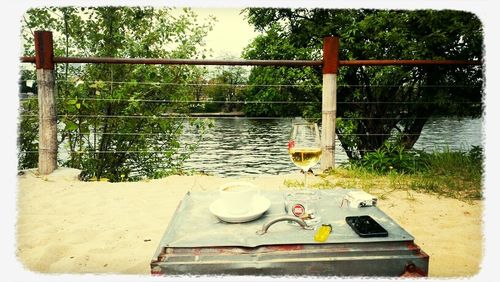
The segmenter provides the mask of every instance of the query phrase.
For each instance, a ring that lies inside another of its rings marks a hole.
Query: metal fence
[[[240,106],[247,104],[321,104],[322,118],[322,149],[321,168],[326,169],[334,166],[335,153],[335,133],[337,105],[352,103],[348,101],[337,101],[337,92],[342,88],[384,88],[401,87],[401,85],[337,85],[337,74],[339,67],[366,66],[414,66],[437,65],[460,66],[481,65],[481,61],[449,60],[353,60],[347,61],[338,59],[339,39],[333,36],[324,38],[323,60],[202,60],[168,59],[124,58],[106,58],[90,57],[86,58],[68,57],[54,57],[52,42],[52,32],[39,31],[35,33],[35,57],[21,57],[21,63],[36,63],[38,93],[37,97],[22,97],[23,100],[38,100],[37,108],[20,114],[24,117],[38,117],[39,127],[39,145],[37,151],[24,151],[24,153],[38,153],[38,169],[41,174],[50,174],[57,166],[57,120],[64,118],[64,114],[56,113],[56,100],[73,99],[66,97],[56,98],[55,93],[56,85],[66,83],[76,83],[72,81],[54,80],[54,64],[65,63],[110,64],[148,64],[171,65],[200,65],[294,67],[321,67],[323,74],[322,84],[308,85],[289,84],[285,85],[222,84],[216,85],[222,87],[233,87],[237,89],[252,87],[276,87],[285,88],[308,87],[316,89],[322,89],[322,96],[321,101],[251,101],[238,100],[230,101],[222,100],[218,101],[159,99],[134,99],[134,103],[163,103],[184,105],[215,104],[231,104]],[[77,118],[120,119],[172,119],[185,118],[174,114],[166,115],[143,115],[139,113],[134,115],[110,115],[102,114],[73,116]],[[120,85],[135,84],[155,86],[214,87],[207,83],[178,84],[155,81],[132,82],[128,81],[111,81],[99,81],[111,86]],[[164,133],[160,132],[94,132],[93,135],[146,135],[153,136]],[[107,102],[112,103],[131,102],[126,98],[121,99],[101,97],[81,97],[81,101]],[[418,87],[429,88],[450,88],[471,87],[466,85],[424,85]],[[395,104],[400,103],[437,103],[439,102],[384,101],[379,103]],[[233,118],[227,115],[215,115],[217,119]],[[121,151],[101,151],[98,153],[118,153]],[[360,119],[357,117],[343,117],[344,120]],[[199,114],[187,118],[198,118],[207,114]],[[96,83],[96,81],[81,81],[77,83]],[[380,117],[368,117],[368,119],[383,119]],[[251,119],[262,119],[259,117],[244,117]],[[362,102],[355,103],[376,103],[370,101]],[[387,135],[387,133],[374,133],[376,134]],[[92,134],[90,133],[75,133],[77,134]],[[126,151],[131,154],[135,151]],[[355,135],[355,133],[345,133]]]

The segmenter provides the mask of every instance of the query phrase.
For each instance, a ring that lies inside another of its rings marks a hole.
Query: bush
[[[394,171],[401,173],[414,173],[427,168],[428,164],[426,154],[420,151],[414,150],[405,150],[403,145],[397,145],[387,142],[382,147],[372,152],[365,154],[360,160],[352,160],[351,164],[355,166],[360,166],[369,171],[381,173],[386,173]]]

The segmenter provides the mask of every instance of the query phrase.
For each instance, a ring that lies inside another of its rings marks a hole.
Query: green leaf
[[[74,131],[78,129],[78,125],[72,121],[68,120],[66,120],[65,123],[65,130],[70,131]]]

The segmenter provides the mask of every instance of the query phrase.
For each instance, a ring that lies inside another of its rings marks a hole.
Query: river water
[[[236,118],[225,118],[223,119],[214,119],[214,126],[208,130],[204,140],[197,149],[185,163],[184,169],[188,171],[192,170],[219,176],[268,175],[284,174],[299,170],[290,161],[287,151],[287,145],[292,119],[258,119]],[[483,119],[460,119],[438,118],[429,121],[424,128],[420,137],[414,147],[427,151],[441,151],[445,149],[467,151],[473,146],[483,146]],[[336,166],[347,161],[347,156],[336,139],[335,158]],[[185,135],[181,138],[181,142],[192,142],[193,134],[193,129],[188,128]],[[318,164],[313,170],[319,168]]]

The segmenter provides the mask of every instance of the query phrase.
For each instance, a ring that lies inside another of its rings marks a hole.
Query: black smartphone
[[[347,224],[361,237],[384,237],[388,236],[388,232],[377,222],[371,217],[367,215],[361,216],[349,216],[345,218]]]

